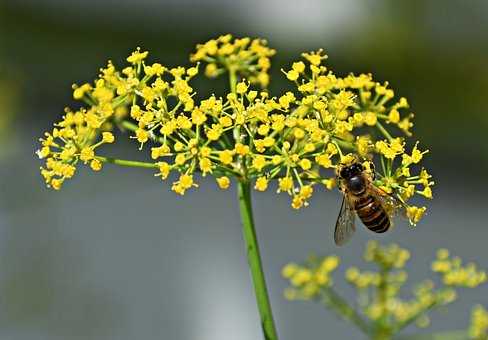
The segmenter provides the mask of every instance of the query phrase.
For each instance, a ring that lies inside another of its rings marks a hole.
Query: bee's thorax
[[[346,185],[348,190],[354,195],[360,195],[366,191],[366,182],[363,176],[359,175],[358,176],[354,176],[346,180]]]

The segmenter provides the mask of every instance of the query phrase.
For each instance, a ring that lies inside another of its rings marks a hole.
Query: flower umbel
[[[327,57],[322,50],[303,54],[303,59],[293,63],[288,71],[283,71],[292,84],[292,88],[277,96],[254,88],[255,83],[265,87],[269,80],[270,57],[276,53],[263,40],[246,38],[239,39],[227,34],[199,45],[190,59],[198,64],[188,67],[171,67],[147,62],[148,52],[138,49],[127,58],[128,64],[119,70],[111,61],[101,72],[99,78],[92,84],[74,85],[73,96],[88,106],[75,110],[67,109],[63,118],[41,141],[42,145],[37,154],[47,162],[41,171],[49,187],[59,189],[65,180],[73,177],[79,164],[83,163],[98,171],[102,163],[111,160],[98,155],[98,147],[114,141],[113,128],[129,132],[141,150],[150,149],[150,155],[154,162],[142,166],[163,169],[159,174],[164,180],[173,172],[179,173],[180,179],[171,186],[179,195],[196,186],[196,173],[215,176],[221,188],[228,188],[227,178],[257,182],[252,186],[258,191],[269,190],[276,182],[279,192],[290,194],[292,207],[298,209],[308,204],[317,186],[330,190],[335,184],[334,168],[354,158],[377,164],[375,185],[407,204],[406,214],[413,225],[425,214],[426,207],[409,206],[407,202],[415,195],[432,198],[432,176],[419,165],[427,152],[419,149],[418,142],[412,145],[403,135],[410,136],[412,114],[407,111],[409,105],[405,98],[394,99],[394,93],[386,83],[375,82],[370,74],[336,76],[324,63]],[[230,81],[230,93],[198,99],[190,81],[199,74],[200,62],[206,63],[205,73],[213,77],[227,71]],[[183,185],[188,178],[192,178],[192,185]]]
[[[282,271],[283,277],[289,281],[290,285],[283,293],[288,300],[312,300],[320,302],[346,320],[352,323],[373,339],[390,339],[412,323],[416,323],[418,327],[425,327],[429,325],[428,311],[453,302],[457,296],[456,287],[474,288],[486,282],[486,273],[477,269],[473,263],[463,267],[459,258],[449,259],[447,249],[438,250],[437,258],[432,264],[432,271],[441,274],[441,284],[437,288],[433,280],[424,280],[413,289],[413,297],[408,299],[400,297],[401,290],[409,275],[404,268],[410,256],[409,252],[395,244],[380,246],[376,241],[369,241],[364,254],[365,261],[374,263],[378,270],[361,270],[356,267],[349,267],[345,273],[345,280],[354,287],[357,293],[357,309],[353,308],[335,289],[331,275],[338,265],[339,260],[335,255],[322,258],[312,257],[302,265],[292,263],[285,266]],[[488,328],[487,315],[484,309],[477,307],[474,311],[470,334],[474,339],[481,339]]]

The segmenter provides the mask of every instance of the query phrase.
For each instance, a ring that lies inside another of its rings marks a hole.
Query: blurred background
[[[429,262],[438,247],[446,247],[466,260],[488,267],[486,202],[488,158],[487,130],[488,126],[488,2],[483,0],[393,1],[382,0],[304,1],[146,0],[132,1],[0,0],[0,338],[5,339],[165,339],[180,340],[261,339],[261,333],[242,240],[235,191],[219,192],[211,179],[204,181],[198,190],[179,198],[149,171],[108,166],[99,175],[83,170],[58,193],[46,189],[38,172],[37,139],[59,118],[65,106],[73,106],[71,84],[93,80],[109,58],[119,65],[137,45],[151,51],[150,59],[169,65],[186,64],[195,44],[224,33],[265,38],[279,52],[273,60],[272,89],[276,94],[285,85],[279,72],[302,52],[323,47],[336,73],[372,72],[378,81],[388,80],[397,93],[408,98],[416,115],[415,135],[430,152],[426,163],[436,179],[435,198],[430,204],[430,213],[414,231],[404,223],[380,239],[385,242],[396,242],[412,251],[410,283],[429,276]],[[280,340],[362,338],[358,332],[317,304],[284,301],[281,294],[287,283],[280,277],[280,268],[289,261],[300,261],[310,253],[339,255],[345,265],[359,264],[364,245],[373,235],[361,228],[349,246],[337,249],[332,242],[332,230],[341,203],[338,192],[316,194],[309,207],[299,212],[290,210],[287,196],[268,193],[254,195],[255,212],[264,263]],[[463,294],[449,309],[434,315],[431,330],[467,328],[470,308],[476,303],[488,304],[487,286]],[[125,158],[143,158],[129,142],[106,151]],[[353,298],[353,291],[345,285],[339,289],[346,297]],[[201,80],[196,88],[220,87]]]

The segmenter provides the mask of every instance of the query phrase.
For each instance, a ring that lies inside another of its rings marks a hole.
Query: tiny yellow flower
[[[102,162],[98,161],[100,160],[94,159],[90,162],[90,166],[92,170],[96,171],[100,171],[102,168]]]
[[[253,159],[252,163],[252,167],[259,171],[260,171],[265,167],[267,162],[266,161],[265,157],[262,155],[258,155]]]
[[[302,186],[299,193],[299,196],[305,200],[311,197],[313,193],[313,187],[310,185],[304,185],[306,186]]]
[[[305,64],[301,61],[297,62],[294,62],[292,65],[292,69],[297,72],[299,73],[303,73],[305,69]]]
[[[303,197],[302,197],[299,195],[295,195],[292,200],[292,201],[291,205],[293,209],[300,209],[304,204],[305,203]]]
[[[279,191],[287,192],[291,190],[293,187],[293,181],[291,177],[283,177],[285,178],[280,178],[278,182],[279,182]]]
[[[50,149],[49,146],[45,146],[41,148],[37,153],[40,159],[42,159],[48,157],[50,153]]]
[[[105,143],[113,143],[115,139],[114,135],[110,132],[103,132],[102,135],[102,141]]]
[[[234,151],[238,154],[242,156],[244,156],[248,154],[249,152],[249,146],[245,145],[241,143],[237,143],[236,142]]]
[[[272,158],[272,164],[275,165],[275,166],[280,164],[283,160],[281,156],[279,155],[274,155]]]
[[[166,179],[168,177],[171,170],[171,166],[168,163],[164,162],[159,162],[158,164],[160,173],[158,174],[161,175],[162,179]]]
[[[295,70],[291,70],[285,73],[288,79],[292,81],[296,81],[297,80],[299,76],[299,72]]]
[[[198,74],[198,68],[196,67],[192,67],[187,70],[187,74],[191,77],[196,76],[194,75]]]
[[[425,197],[431,199],[432,199],[433,195],[432,197],[432,189],[429,187],[425,187],[424,190],[420,191],[419,193]]]
[[[315,157],[315,161],[321,166],[325,168],[329,168],[333,167],[332,161],[327,154],[322,154]]]
[[[185,155],[180,153],[181,154],[176,155],[175,160],[175,164],[178,165],[182,165],[186,162],[186,158]]]
[[[305,137],[305,131],[299,128],[295,128],[294,131],[294,137],[297,139],[301,139]]]
[[[132,53],[127,59],[127,61],[133,64],[137,64],[139,63],[147,57],[148,53],[147,51],[143,52],[140,52],[140,48],[136,48],[138,49]]]
[[[332,190],[335,187],[336,183],[336,182],[335,178],[329,178],[331,179],[326,179],[322,181],[322,182],[328,190]]]
[[[202,172],[204,175],[208,172],[211,172],[212,170],[212,162],[207,158],[201,158],[199,162],[199,167]]]
[[[285,278],[291,278],[299,269],[299,268],[296,264],[292,263],[288,263],[282,270],[282,276]]]
[[[212,149],[206,146],[204,146],[200,148],[200,155],[203,157],[209,157],[211,155]],[[195,140],[195,144],[197,143],[195,139],[194,142]]]
[[[212,63],[208,64],[207,65],[205,68],[205,75],[210,78],[214,78],[218,76],[219,72],[218,72],[219,70],[216,64]]]
[[[136,140],[137,138],[138,142],[143,143],[147,142],[149,138],[149,132],[143,129],[137,129],[136,132]]]
[[[243,81],[243,82],[238,83],[236,87],[236,91],[238,94],[242,94],[246,93],[247,89],[248,89],[248,85]]]
[[[388,117],[388,121],[395,124],[399,123],[400,119],[400,115],[397,109],[393,109],[389,112]]]
[[[184,174],[180,176],[179,181],[181,186],[186,189],[191,188],[189,187],[193,186],[193,178],[192,176],[187,174]]]
[[[377,117],[376,113],[372,112],[368,112],[364,113],[364,121],[367,125],[372,126],[374,126],[377,122]]]
[[[345,274],[346,280],[352,283],[356,281],[359,277],[360,273],[358,269],[355,267],[351,267],[347,269]]]
[[[325,258],[321,264],[321,268],[322,268],[328,272],[330,272],[334,270],[338,267],[339,263],[339,257],[335,256],[329,256]]]
[[[321,63],[322,59],[326,59],[327,57],[327,55],[322,55],[323,51],[321,50],[320,50],[316,52],[304,53],[302,55],[303,57],[308,60],[311,64],[315,66],[319,66]]]
[[[301,268],[296,271],[296,272],[292,277],[290,281],[291,281],[292,285],[296,286],[300,286],[308,282],[312,279],[312,273],[310,270]]]
[[[266,124],[261,124],[263,125],[260,125],[257,131],[259,135],[265,136],[267,135],[270,129],[270,126]]]
[[[198,126],[203,124],[206,122],[207,118],[204,112],[198,108],[194,108],[191,115],[191,119],[193,124],[198,125]]]
[[[60,190],[63,183],[63,180],[61,179],[53,179],[51,182],[51,187],[55,190]]]
[[[302,159],[299,164],[302,169],[305,170],[309,170],[311,168],[312,164],[310,160],[308,159]]]
[[[414,225],[420,221],[420,220],[423,216],[426,210],[426,207],[421,207],[411,206],[407,208],[407,215],[409,219],[411,224]]]
[[[268,185],[268,180],[263,176],[264,177],[259,177],[256,181],[255,185],[255,189],[258,191],[264,191],[267,189]]]
[[[223,176],[216,179],[219,188],[224,189],[228,189],[230,185],[230,180],[227,176]]]
[[[82,149],[80,153],[80,158],[83,162],[87,163],[85,162],[92,160],[94,157],[95,156],[94,151],[91,147],[86,147]]]

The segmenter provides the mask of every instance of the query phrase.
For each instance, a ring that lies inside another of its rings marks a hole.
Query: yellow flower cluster
[[[403,268],[410,257],[410,253],[406,250],[395,244],[385,246],[381,246],[375,241],[369,241],[364,254],[364,259],[368,262],[373,262],[380,268],[380,272],[366,271],[362,272],[355,267],[349,268],[346,272],[346,280],[354,286],[360,293],[369,287],[373,287],[377,291],[374,295],[368,299],[369,303],[363,306],[365,315],[372,320],[378,320],[388,315],[393,318],[394,322],[401,323],[421,315],[423,311],[427,310],[434,304],[446,303],[452,301],[455,297],[455,293],[451,290],[444,290],[434,291],[434,286],[431,281],[427,281],[419,285],[414,292],[415,298],[410,300],[405,300],[398,297],[401,288],[408,278],[407,272],[403,270],[395,270]],[[420,325],[428,325],[428,317],[424,315],[421,320]]]
[[[379,269],[375,271],[361,270],[356,267],[349,267],[345,273],[345,278],[357,291],[359,308],[356,319],[363,315],[373,324],[372,329],[379,327],[386,331],[398,331],[415,321],[420,328],[429,325],[429,319],[426,313],[432,308],[450,303],[456,299],[457,293],[454,287],[466,287],[473,288],[486,281],[486,273],[476,270],[474,263],[462,268],[460,259],[449,260],[447,250],[443,249],[438,251],[436,260],[433,264],[434,271],[444,274],[442,287],[436,288],[433,281],[427,280],[417,285],[413,291],[413,299],[404,299],[400,297],[401,289],[408,277],[407,272],[403,269],[410,256],[409,252],[395,244],[384,246],[379,245],[377,241],[370,241],[365,249],[364,258],[367,262],[373,262]],[[301,266],[293,263],[287,265],[282,269],[282,274],[290,283],[290,287],[285,290],[285,297],[290,300],[297,299],[311,300],[320,297],[324,304],[339,313],[344,313],[343,317],[348,319],[352,312],[352,308],[345,308],[346,303],[333,288],[331,270],[326,264],[332,262],[334,270],[340,260],[335,256],[322,258],[314,259]],[[480,332],[485,331],[482,311],[478,311],[476,327]],[[459,274],[462,270],[467,274]],[[449,276],[456,275],[455,279]]]
[[[294,62],[285,76],[294,83],[294,88],[276,97],[252,87],[256,83],[267,86],[271,55],[275,53],[263,40],[246,38],[239,39],[226,35],[197,46],[191,60],[198,63],[194,66],[169,68],[159,63],[147,63],[148,52],[137,49],[127,58],[128,66],[118,70],[110,61],[94,83],[74,87],[73,97],[89,105],[75,112],[69,112],[43,140],[39,155],[48,160],[42,172],[49,186],[59,188],[64,180],[73,176],[77,164],[80,160],[99,170],[105,158],[95,154],[95,148],[101,145],[98,141],[104,132],[108,132],[115,126],[124,131],[128,129],[142,150],[145,144],[151,144],[151,157],[155,162],[146,167],[159,168],[159,176],[165,180],[172,172],[177,172],[179,177],[171,186],[174,191],[181,194],[196,186],[194,173],[216,176],[218,186],[224,190],[230,186],[232,176],[240,181],[253,182],[257,191],[267,191],[274,181],[278,191],[290,194],[292,207],[297,209],[307,205],[317,185],[332,189],[336,183],[334,168],[360,158],[368,167],[377,155],[379,166],[374,184],[405,202],[417,193],[431,199],[431,176],[423,169],[415,176],[413,166],[417,167],[426,151],[419,151],[416,143],[411,152],[406,152],[405,140],[401,137],[392,137],[382,124],[390,125],[399,132],[409,133],[412,115],[402,113],[409,106],[405,98],[393,101],[394,94],[387,84],[376,83],[369,74],[338,77],[324,65],[325,55],[321,50],[303,54],[303,60]],[[226,71],[230,80],[230,92],[224,95],[199,99],[189,82],[199,73],[199,62],[204,62],[207,75],[216,76]],[[412,224],[417,223],[425,212],[425,207],[406,206],[406,213]],[[114,138],[102,137],[102,143],[110,143]]]
[[[240,39],[235,39],[229,34],[207,41],[206,43],[197,45],[195,53],[191,55],[191,61],[195,62],[200,61],[208,62],[205,68],[205,75],[211,78],[214,78],[228,71],[248,80],[253,84],[257,84],[264,88],[268,86],[269,82],[269,76],[268,71],[271,66],[270,58],[277,52],[273,49],[269,48],[266,41],[261,39],[251,39],[247,37]]]
[[[60,189],[64,181],[74,176],[78,162],[82,162],[89,165],[95,171],[101,170],[102,164],[95,155],[95,149],[103,144],[113,143],[115,139],[113,134],[108,130],[112,127],[106,121],[112,113],[105,114],[93,108],[88,111],[81,109],[75,112],[68,110],[63,118],[50,133],[45,133],[45,137],[40,139],[42,145],[41,149],[37,151],[39,158],[46,159],[46,163],[45,167],[41,167],[41,173],[45,180],[46,184],[56,190]]]
[[[469,335],[471,339],[480,340],[484,340],[488,339],[488,312],[482,305],[477,305],[473,310],[471,316],[471,323],[469,329]]]
[[[442,280],[444,284],[449,286],[466,287],[472,288],[484,283],[487,281],[487,276],[486,271],[478,270],[476,264],[470,263],[463,267],[462,260],[458,257],[450,258],[449,253],[447,249],[440,249],[437,253],[437,259],[433,262],[431,267],[434,272],[438,273],[442,276]]]
[[[368,262],[373,262],[380,266],[380,267],[388,269],[393,268],[403,268],[410,257],[410,252],[407,250],[400,247],[396,244],[391,244],[387,246],[382,246],[376,241],[369,241],[366,247],[364,254],[364,259]]]
[[[316,297],[322,287],[323,288],[332,285],[332,280],[330,276],[334,270],[339,266],[339,258],[336,256],[329,256],[324,258],[320,262],[314,261],[305,267],[294,263],[290,263],[285,266],[282,271],[282,275],[290,281],[292,287],[288,288],[285,292],[286,298],[291,300],[298,299],[310,299]]]

